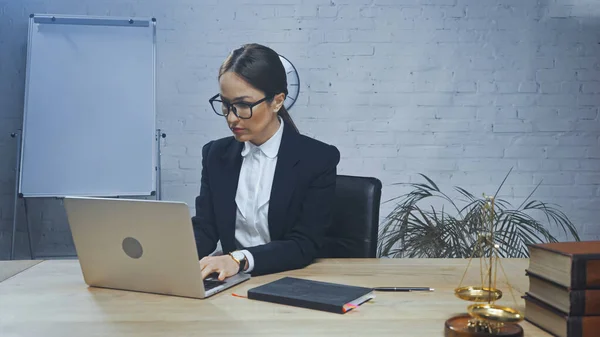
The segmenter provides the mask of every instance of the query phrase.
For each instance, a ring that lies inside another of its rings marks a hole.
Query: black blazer
[[[337,148],[300,134],[289,126],[284,127],[271,191],[268,218],[271,242],[253,247],[244,247],[253,255],[254,263],[253,275],[267,274],[305,267],[315,259],[321,247],[326,232],[332,221],[332,207],[336,184],[337,168],[340,158],[340,154]],[[198,253],[201,258],[213,252],[219,239],[225,254],[235,250],[235,221],[237,208],[235,198],[242,161],[241,152],[244,144],[231,137],[208,142],[203,148],[201,187],[200,192],[195,201],[196,213],[192,218],[194,232]]]

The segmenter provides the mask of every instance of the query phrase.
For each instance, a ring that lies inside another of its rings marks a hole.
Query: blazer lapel
[[[231,238],[231,242],[222,242],[223,247],[228,246],[234,247],[235,243],[235,220],[237,208],[235,199],[242,162],[241,152],[244,144],[233,139],[228,148],[221,157],[222,163],[220,167],[218,180],[219,186],[215,187],[219,194],[221,199],[219,204],[224,206],[219,211],[221,212],[219,217],[223,222],[224,226],[222,228],[229,233],[221,233],[221,238]]]
[[[298,135],[290,126],[286,126],[283,130],[282,140],[280,146],[270,195],[268,219],[270,235],[272,240],[280,238],[285,228],[285,216],[287,213],[287,209],[295,188],[297,175],[296,170],[296,165],[299,160],[299,149],[297,145]]]

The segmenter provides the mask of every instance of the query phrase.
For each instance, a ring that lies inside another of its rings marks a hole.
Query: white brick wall
[[[218,90],[216,79],[217,69],[229,50],[249,41],[267,44],[290,59],[300,71],[302,92],[291,112],[302,132],[338,146],[342,154],[339,173],[376,176],[384,182],[384,201],[404,191],[393,183],[415,181],[419,172],[429,175],[444,189],[458,184],[476,194],[493,193],[508,170],[514,168],[503,195],[517,205],[542,178],[543,184],[534,196],[544,201],[558,203],[580,228],[585,239],[599,239],[600,165],[598,106],[600,102],[600,46],[597,33],[600,5],[593,1],[551,1],[491,0],[277,0],[197,1],[35,0],[7,1],[0,3],[0,210],[0,259],[8,256],[15,160],[14,141],[7,135],[18,128],[22,116],[27,15],[34,12],[112,15],[156,16],[158,22],[159,58],[158,109],[159,126],[168,134],[163,151],[164,199],[184,200],[192,205],[199,186],[201,146],[210,139],[229,135],[224,122],[211,112],[206,100]],[[64,219],[56,202],[31,201],[30,210],[37,253],[49,255],[73,252]],[[19,234],[19,255],[27,254],[24,236]],[[391,204],[382,204],[382,216],[391,210]]]

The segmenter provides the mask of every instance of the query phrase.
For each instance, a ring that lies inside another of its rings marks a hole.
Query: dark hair
[[[246,44],[235,50],[228,56],[219,69],[219,79],[225,72],[231,71],[242,77],[252,86],[264,92],[266,96],[272,96],[281,93],[288,95],[287,84],[287,78],[284,66],[276,52],[268,47],[254,43]],[[287,110],[282,106],[278,112],[286,124],[291,125],[298,133],[298,130]]]

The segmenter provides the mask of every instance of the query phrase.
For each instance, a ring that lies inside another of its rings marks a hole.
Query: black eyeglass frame
[[[216,94],[208,100],[213,110],[218,116],[222,116],[227,117],[232,110],[237,118],[244,119],[249,119],[253,116],[253,112],[252,108],[263,102],[273,98],[275,95],[269,95],[251,104],[247,104],[242,102],[236,103],[232,103],[222,100],[218,99],[221,94]],[[250,117],[242,117],[238,115],[237,110],[232,104],[242,104],[246,106],[250,109]],[[215,102],[219,102],[227,106],[227,113],[223,114],[221,109],[216,109],[213,103]]]

